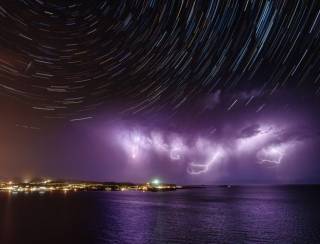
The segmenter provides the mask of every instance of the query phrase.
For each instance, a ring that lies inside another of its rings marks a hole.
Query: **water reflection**
[[[42,195],[32,194],[27,195],[19,194],[14,196],[7,193],[0,193],[0,243],[126,243],[237,243],[248,242],[317,243],[320,239],[320,212],[318,208],[320,201],[318,197],[320,187],[214,187],[207,189],[187,190],[172,192],[155,193],[129,192],[88,192],[65,194],[46,194]]]

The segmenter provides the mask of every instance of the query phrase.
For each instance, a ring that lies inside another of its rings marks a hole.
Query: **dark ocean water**
[[[121,244],[148,243],[275,243],[320,243],[320,186],[262,187],[212,187],[205,189],[194,189],[160,193],[124,192],[81,192],[73,193],[19,194],[0,193],[0,243],[66,243],[70,244],[87,243],[117,243]]]

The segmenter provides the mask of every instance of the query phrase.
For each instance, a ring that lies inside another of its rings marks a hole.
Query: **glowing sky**
[[[154,128],[135,123],[130,125],[126,124],[120,125],[110,128],[111,134],[115,144],[121,152],[125,154],[127,164],[139,171],[160,163],[165,165],[164,167],[175,167],[184,172],[185,177],[196,181],[201,180],[243,180],[247,178],[256,182],[261,177],[262,182],[267,179],[282,182],[293,180],[302,180],[304,173],[292,172],[296,168],[308,167],[307,163],[316,155],[307,155],[311,148],[318,145],[319,141],[318,135],[314,134],[314,125],[306,123],[306,119],[288,114],[282,118],[278,116],[273,119],[269,117],[259,118],[253,118],[249,122],[244,116],[243,121],[231,122],[225,121],[209,133],[200,132],[202,128],[188,132],[179,130]]]
[[[56,1],[52,0],[17,0],[0,3],[0,130],[0,177],[30,177],[46,175],[51,177],[111,180],[145,181],[153,177],[176,182],[198,183],[229,182],[251,183],[264,182],[320,182],[319,154],[320,106],[320,1],[307,1],[245,0],[241,1],[163,0],[89,0]]]

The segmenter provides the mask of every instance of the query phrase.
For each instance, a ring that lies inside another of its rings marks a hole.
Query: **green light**
[[[160,184],[160,180],[158,179],[154,179],[152,182],[152,184],[159,185]]]

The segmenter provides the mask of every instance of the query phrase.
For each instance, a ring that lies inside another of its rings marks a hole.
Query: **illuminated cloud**
[[[185,145],[183,140],[181,137],[174,135],[170,143],[170,150],[169,155],[170,159],[175,160],[181,160],[184,155],[185,154],[187,150],[187,146]]]
[[[250,164],[260,164],[267,167],[280,165],[287,155],[291,153],[291,149],[298,146],[297,138],[302,139],[287,125],[272,123],[253,123],[253,124],[218,135],[215,137],[209,133],[208,136],[202,135],[193,135],[189,133],[179,133],[163,130],[151,130],[139,128],[121,128],[121,133],[117,133],[117,140],[121,147],[127,154],[129,161],[136,162],[140,164],[144,164],[146,158],[151,158],[151,155],[160,155],[165,158],[166,162],[174,162],[178,161],[180,166],[184,167],[186,172],[190,175],[201,175],[215,172],[215,166],[222,165],[243,164],[247,164],[249,159]]]
[[[266,143],[270,140],[275,137],[276,133],[276,131],[273,127],[265,125],[263,126],[258,127],[255,125],[250,127],[246,128],[242,131],[242,135],[240,138],[236,139],[236,148],[240,153],[247,152],[251,152],[256,150],[260,148]]]
[[[158,132],[152,131],[149,137],[140,131],[135,129],[133,131],[129,130],[121,130],[121,133],[117,133],[118,142],[126,153],[131,161],[139,161],[142,163],[143,159],[150,153],[161,154],[165,155],[170,161],[179,161],[183,160],[186,165],[186,169],[189,174],[197,174],[206,173],[212,165],[216,163],[225,156],[225,152],[220,144],[214,143],[207,139],[199,137],[188,145],[182,135],[175,134],[177,133],[167,135],[163,132]]]
[[[290,150],[294,148],[295,147],[297,143],[293,141],[288,141],[290,142],[286,142],[278,144],[274,144],[268,145],[257,152],[256,156],[259,161],[259,163],[268,166],[275,166],[280,165],[286,154],[290,153]]]
[[[149,148],[150,148],[150,144],[148,140],[143,134],[143,133],[138,130],[134,129],[136,130],[128,131],[123,131],[117,134],[118,136],[117,138],[119,143],[120,143],[125,151],[131,159],[136,160],[141,160],[142,158],[145,154],[144,152]]]
[[[157,152],[162,153],[167,152],[169,149],[169,145],[166,143],[165,143],[164,139],[163,134],[157,131],[152,131],[151,134],[151,138],[152,144],[154,148]]]
[[[273,166],[278,165],[280,164],[285,152],[283,147],[282,147],[279,145],[271,145],[262,149],[257,153],[257,157],[259,161],[259,163],[264,164],[269,164]]]

